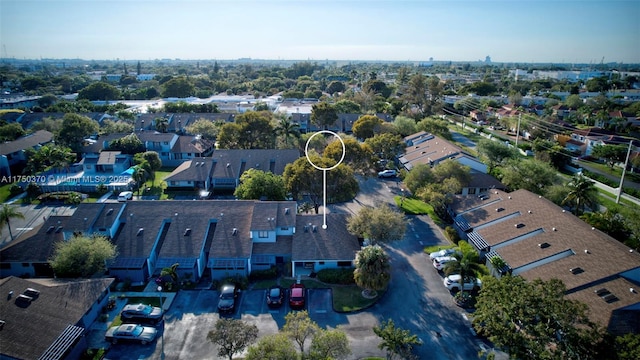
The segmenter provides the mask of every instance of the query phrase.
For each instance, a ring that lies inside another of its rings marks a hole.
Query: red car
[[[303,284],[295,283],[291,285],[290,289],[289,304],[292,309],[300,309],[304,308],[305,304],[305,288]]]

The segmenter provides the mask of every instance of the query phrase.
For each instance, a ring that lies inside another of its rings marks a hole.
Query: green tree
[[[428,114],[429,103],[427,79],[422,73],[416,73],[409,80],[407,88],[403,95],[404,100],[410,105],[417,109],[416,117],[421,118]]]
[[[355,269],[353,275],[355,281],[358,286],[363,289],[363,295],[367,297],[373,297],[377,296],[377,291],[384,290],[387,286],[391,278],[391,271],[390,258],[382,248],[378,245],[369,245],[364,247],[356,253],[355,264]]]
[[[347,358],[351,353],[351,349],[349,348],[349,344],[345,331],[338,329],[329,329],[327,330],[321,330],[313,337],[310,349],[310,358],[319,360],[332,359],[338,360]]]
[[[254,199],[255,200],[261,200],[278,201],[285,200],[286,194],[285,185],[282,176],[256,169],[251,168],[244,172],[240,178],[240,183],[233,194],[239,199],[246,200]]]
[[[333,106],[337,114],[356,114],[361,112],[361,109],[359,104],[351,100],[346,99],[342,99],[342,100],[337,101]]]
[[[423,345],[417,335],[413,334],[409,331],[395,326],[393,320],[389,319],[385,322],[382,322],[380,326],[375,326],[373,329],[374,333],[383,340],[378,345],[379,349],[387,351],[387,359],[391,360],[398,358],[404,359],[411,358],[413,349],[413,347]]]
[[[573,176],[573,178],[566,185],[569,191],[563,200],[561,205],[569,205],[570,207],[575,209],[575,215],[578,216],[583,213],[585,206],[586,206],[595,211],[597,210],[598,200],[598,191],[595,186],[595,182],[580,173]]]
[[[238,115],[235,119],[235,123],[240,127],[238,135],[238,141],[240,149],[271,149],[275,148],[275,135],[273,125],[272,127],[273,113],[266,111],[251,111]]]
[[[50,169],[58,169],[58,170],[66,168],[75,161],[76,156],[69,147],[53,144],[47,144],[37,149],[26,149],[27,157],[28,161],[25,169],[28,173],[33,174],[41,172]]]
[[[467,251],[457,252],[453,254],[457,261],[451,261],[446,263],[443,269],[445,275],[459,274],[462,280],[461,285],[466,282],[476,279],[483,271],[482,265],[479,262],[478,254],[472,250]],[[464,288],[460,289],[464,292]]]
[[[370,148],[374,155],[380,159],[387,160],[395,159],[398,155],[402,154],[405,148],[405,145],[400,136],[389,133],[381,133],[365,140],[365,144]]]
[[[323,157],[330,158],[337,162],[344,156],[343,161],[356,171],[362,174],[366,174],[371,167],[372,151],[368,146],[360,143],[353,136],[342,136],[342,143],[337,139],[333,139],[325,148],[323,155]],[[343,142],[345,147],[344,152],[342,146]]]
[[[235,123],[225,123],[220,129],[217,139],[218,143],[218,147],[221,149],[240,149],[240,135],[242,128],[239,124]]]
[[[512,190],[525,189],[537,194],[542,195],[546,187],[555,183],[557,178],[557,171],[547,163],[543,163],[534,159],[526,159],[518,161],[513,160],[501,169],[503,178],[499,179]]]
[[[173,284],[178,284],[178,274],[177,270],[180,265],[179,263],[174,263],[172,266],[164,268],[161,271],[160,276],[164,278],[165,276],[169,276],[171,279],[171,283],[170,287],[173,287]],[[167,289],[170,290],[172,289]]]
[[[633,245],[630,238],[632,235],[632,231],[629,227],[624,215],[620,212],[618,207],[611,207],[603,212],[591,212],[581,215],[580,218],[594,227],[604,232],[617,240],[622,242],[631,247],[638,247]]]
[[[635,360],[640,359],[640,334],[629,333],[615,338],[615,351],[617,356],[617,360]]]
[[[380,127],[383,122],[381,119],[374,115],[363,115],[354,122],[352,129],[353,133],[357,138],[362,139],[367,139],[372,137],[380,131]]]
[[[113,100],[120,99],[121,95],[120,90],[116,87],[112,85],[105,82],[99,81],[91,84],[86,87],[78,92],[77,100],[83,100],[83,99],[91,101],[102,100]]]
[[[305,353],[304,345],[307,339],[314,336],[319,332],[320,328],[309,316],[307,310],[290,312],[285,316],[285,324],[282,329],[284,333],[298,344],[301,353]]]
[[[405,177],[404,182],[405,185],[410,192],[415,194],[420,189],[424,187],[429,184],[434,182],[434,176],[432,170],[430,166],[426,164],[419,164],[414,167],[409,171]]]
[[[154,126],[156,130],[162,133],[166,133],[168,129],[169,124],[168,119],[167,119],[163,117],[156,117],[154,120]]]
[[[10,205],[5,203],[0,211],[0,230],[2,230],[6,224],[8,229],[11,241],[15,240],[14,239],[11,229],[10,220],[15,218],[24,219],[24,215],[20,212],[14,207]]]
[[[240,320],[229,318],[221,318],[217,320],[214,329],[208,332],[207,339],[218,346],[218,356],[226,357],[231,360],[235,354],[240,353],[257,339],[258,329],[255,325],[246,323]]]
[[[27,134],[20,123],[8,123],[0,126],[0,141],[2,142],[15,140],[24,135]]]
[[[101,129],[101,134],[111,134],[128,133],[132,133],[134,130],[134,125],[126,122],[127,121],[121,121],[104,120],[103,125]]]
[[[554,279],[548,281],[536,280],[528,282],[519,276],[504,276],[499,279],[487,276],[483,282],[483,289],[478,296],[472,324],[478,333],[488,337],[495,345],[508,351],[511,357],[517,359],[593,359],[604,358],[597,351],[597,345],[602,339],[603,331],[590,321],[587,315],[587,306],[581,302],[565,299],[566,288],[560,280]]]
[[[402,214],[393,210],[388,204],[381,204],[375,207],[362,207],[356,215],[350,217],[347,222],[347,227],[349,232],[356,236],[368,239],[372,244],[385,243],[403,239],[406,231],[407,221]]]
[[[260,339],[257,344],[249,347],[245,360],[298,360],[298,355],[293,344],[286,334],[282,333],[277,333],[265,336]]]
[[[76,151],[81,150],[83,139],[91,135],[97,134],[99,130],[99,124],[95,121],[87,117],[78,114],[68,113],[63,116],[63,117],[59,132],[55,135],[56,143],[67,146]]]
[[[489,171],[490,172],[497,166],[502,164],[506,160],[516,158],[517,154],[516,150],[507,146],[503,143],[486,139],[481,139],[477,144],[477,149],[478,153],[488,161]]]
[[[101,236],[91,236],[75,235],[68,241],[61,241],[56,243],[54,253],[50,261],[50,263],[57,277],[61,277],[72,278],[76,277],[89,278],[96,274],[102,274],[106,269],[106,263],[115,258],[117,254],[117,250],[115,245],[105,237]]]
[[[325,189],[323,186],[323,171],[314,168],[309,162],[306,157],[301,157],[292,163],[286,165],[283,177],[288,192],[293,194],[295,198],[301,199],[303,196],[308,195],[314,206],[316,213],[318,213]],[[353,169],[345,164],[340,164],[336,168],[326,172],[326,180],[327,202],[330,203],[348,201],[354,198],[358,190],[358,183],[355,179]],[[309,157],[317,167],[328,168],[335,165],[336,161],[322,157],[311,153]]]
[[[337,81],[334,81],[330,82],[326,89],[326,92],[332,95],[333,95],[338,92],[344,92],[346,88],[345,84],[343,82]]]
[[[451,139],[452,137],[448,128],[447,121],[430,118],[425,118],[417,123],[416,128],[419,131],[424,131],[431,134],[441,137],[445,139]]]
[[[201,118],[197,120],[192,124],[188,125],[185,129],[188,134],[196,135],[200,135],[203,139],[214,140],[216,139],[219,129],[220,125],[206,119]]]
[[[146,151],[144,152],[135,154],[133,159],[135,164],[143,168],[148,174],[152,180],[155,180],[155,173],[162,168],[162,161],[159,155],[156,151]]]
[[[170,80],[166,82],[162,85],[162,94],[164,98],[169,97],[184,98],[195,95],[195,88],[192,82],[184,76],[180,76]]]
[[[283,137],[284,139],[285,148],[289,148],[289,141],[288,141],[290,137],[299,137],[299,125],[293,122],[288,118],[280,118],[274,130],[279,135]]]
[[[111,151],[120,151],[124,154],[136,154],[145,150],[144,144],[138,137],[134,132],[130,134],[125,136],[114,140],[109,143],[108,148]]]
[[[331,104],[324,102],[312,105],[311,120],[313,124],[317,125],[320,129],[325,130],[330,126],[334,125],[338,119],[338,116],[336,111]]]
[[[597,145],[593,147],[592,156],[606,161],[610,168],[613,168],[614,165],[619,162],[624,162],[626,158],[628,146],[624,145]]]
[[[416,121],[411,118],[403,116],[397,116],[393,122],[400,136],[403,137],[416,133],[417,131]]]

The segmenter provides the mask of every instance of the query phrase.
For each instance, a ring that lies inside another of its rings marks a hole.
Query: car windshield
[[[293,290],[292,288],[291,294],[292,298],[301,298],[303,293],[301,288],[294,288]]]
[[[231,299],[234,297],[232,289],[223,289],[221,296],[222,299]]]
[[[142,305],[137,309],[139,313],[146,315],[147,315],[151,314],[152,310],[152,307],[148,305]]]
[[[270,293],[270,297],[279,297],[280,295],[280,289],[276,288],[272,289],[271,289]]]
[[[138,325],[132,330],[131,334],[134,336],[139,336],[143,331],[144,330],[142,326]]]

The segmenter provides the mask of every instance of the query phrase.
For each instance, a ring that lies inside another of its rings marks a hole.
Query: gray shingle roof
[[[356,252],[360,250],[360,245],[356,236],[352,235],[348,232],[346,227],[347,215],[343,214],[326,214],[327,229],[322,228],[324,215],[303,215],[297,216],[296,223],[296,231],[293,237],[292,244],[292,261],[317,260],[330,260],[345,261],[354,260]]]
[[[84,325],[79,323],[86,312],[97,300],[113,281],[113,279],[95,279],[76,281],[65,281],[53,279],[27,280],[14,277],[0,279],[0,292],[5,295],[13,291],[13,298],[0,302],[0,319],[5,321],[0,338],[0,353],[22,359],[37,359],[65,330],[70,325]],[[39,296],[26,306],[18,306],[15,300],[26,288],[34,288],[40,292]]]
[[[6,155],[11,154],[17,151],[32,148],[39,145],[43,145],[52,141],[53,139],[53,135],[51,132],[44,130],[39,130],[32,134],[26,135],[17,139],[13,141],[2,143],[0,145],[0,155]]]

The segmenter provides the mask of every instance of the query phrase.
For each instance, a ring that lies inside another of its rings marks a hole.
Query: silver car
[[[105,335],[105,339],[115,345],[118,341],[137,341],[144,345],[154,340],[157,335],[157,330],[153,327],[149,327],[136,324],[124,324],[112,327],[108,329]]]

